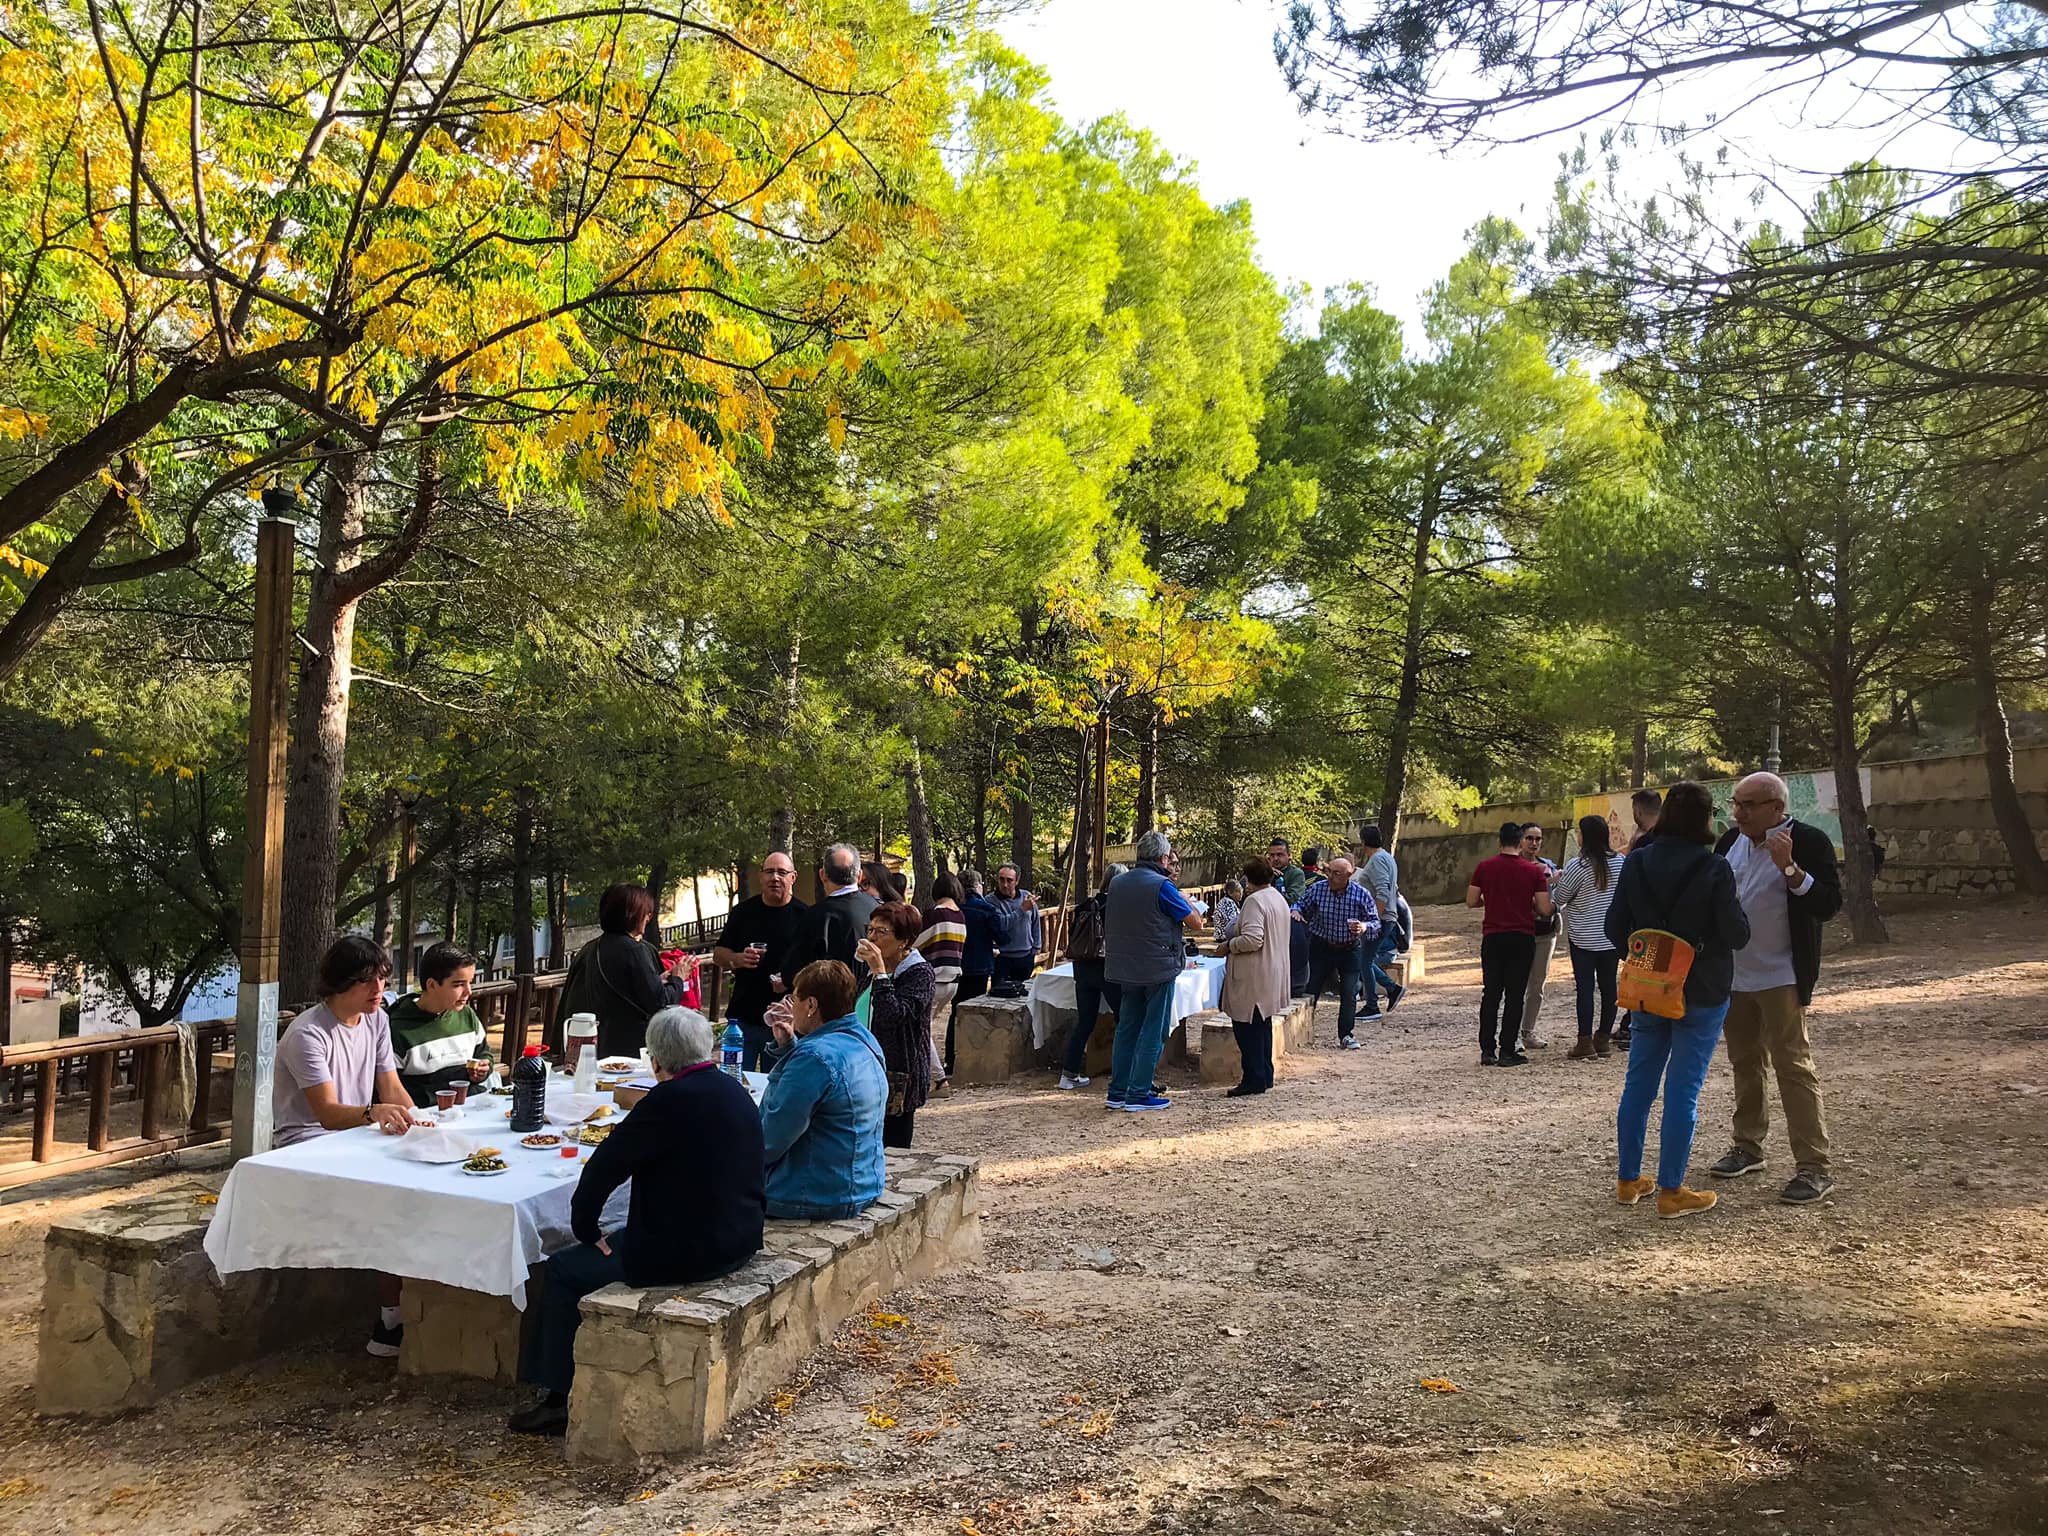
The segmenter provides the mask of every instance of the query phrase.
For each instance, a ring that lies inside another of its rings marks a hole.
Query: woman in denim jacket
[[[819,960],[806,966],[795,976],[789,1000],[770,1009],[767,1020],[775,1037],[763,1057],[773,1065],[761,1109],[767,1171],[767,1214],[773,1218],[817,1220],[855,1216],[883,1193],[885,1171],[882,1130],[889,1089],[885,1057],[879,1041],[853,1017],[857,990],[851,969],[836,960]]]

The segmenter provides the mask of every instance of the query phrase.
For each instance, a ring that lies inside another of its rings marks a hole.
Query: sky
[[[1372,143],[1338,136],[1298,112],[1271,54],[1275,7],[1266,0],[1047,0],[1042,8],[1010,18],[1000,29],[1010,44],[1049,72],[1051,98],[1063,117],[1077,123],[1120,111],[1198,169],[1198,181],[1210,203],[1249,199],[1262,262],[1282,283],[1307,283],[1313,291],[1356,280],[1370,284],[1381,306],[1407,322],[1414,344],[1422,294],[1462,252],[1465,232],[1488,213],[1510,217],[1534,234],[1544,222],[1565,141],[1447,153],[1419,143]],[[1830,170],[1875,147],[1870,135],[1821,132],[1795,118],[1751,118],[1733,144],[1740,162],[1791,149],[1800,163]],[[1952,136],[1933,130],[1911,142],[1917,164],[1949,164]]]

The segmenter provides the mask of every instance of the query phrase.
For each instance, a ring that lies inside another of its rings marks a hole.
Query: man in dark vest
[[[1184,959],[1184,932],[1200,929],[1203,914],[1178,890],[1166,866],[1172,848],[1167,837],[1157,830],[1145,833],[1136,844],[1136,865],[1109,886],[1104,921],[1105,979],[1121,988],[1106,1109],[1137,1112],[1168,1109],[1171,1101],[1152,1092],[1155,1068],[1173,1018],[1175,994]]]

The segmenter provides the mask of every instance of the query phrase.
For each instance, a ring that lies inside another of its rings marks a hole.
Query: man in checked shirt
[[[1354,880],[1351,860],[1339,856],[1326,865],[1324,883],[1309,887],[1293,908],[1296,919],[1304,924],[1309,934],[1311,954],[1311,996],[1316,1002],[1334,978],[1339,999],[1338,1042],[1340,1049],[1361,1049],[1354,1033],[1361,952],[1376,944],[1382,924],[1375,903],[1363,884]]]

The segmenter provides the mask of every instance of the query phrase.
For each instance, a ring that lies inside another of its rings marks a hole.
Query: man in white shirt
[[[1788,817],[1788,786],[1775,774],[1756,773],[1737,783],[1732,801],[1736,825],[1716,845],[1735,873],[1738,895],[1751,927],[1750,943],[1734,955],[1733,992],[1723,1033],[1736,1087],[1733,1146],[1710,1170],[1716,1177],[1735,1178],[1765,1169],[1763,1143],[1769,1127],[1766,1062],[1776,1074],[1796,1166],[1795,1175],[1780,1195],[1785,1203],[1810,1204],[1821,1200],[1833,1186],[1823,1102],[1804,1018],[1818,974],[1822,926],[1842,905],[1837,860],[1828,834]]]

